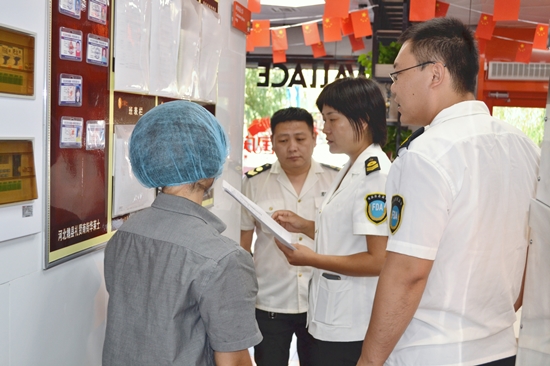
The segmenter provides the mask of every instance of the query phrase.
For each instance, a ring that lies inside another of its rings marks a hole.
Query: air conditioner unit
[[[529,63],[507,62],[489,62],[488,79],[491,80],[502,80],[543,81],[548,82],[550,75],[550,63]]]

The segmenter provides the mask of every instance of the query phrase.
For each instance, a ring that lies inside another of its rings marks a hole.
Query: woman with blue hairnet
[[[255,299],[258,288],[252,258],[239,244],[221,235],[226,226],[219,218],[201,206],[202,198],[222,172],[225,159],[228,153],[227,138],[219,122],[204,108],[192,102],[176,101],[160,105],[145,114],[138,122],[132,134],[129,146],[132,169],[137,179],[146,187],[162,189],[150,208],[145,209],[130,217],[108,242],[105,252],[105,280],[109,297],[106,334],[103,352],[103,365],[252,365],[247,349],[257,344],[263,339],[255,321]]]

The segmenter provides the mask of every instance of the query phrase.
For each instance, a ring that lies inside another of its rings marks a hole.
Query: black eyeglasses
[[[419,67],[422,67],[429,64],[434,64],[437,62],[433,61],[427,61],[414,66],[410,67],[400,70],[390,73],[389,75],[393,83],[394,81],[394,84],[397,80],[397,75],[405,71]]]

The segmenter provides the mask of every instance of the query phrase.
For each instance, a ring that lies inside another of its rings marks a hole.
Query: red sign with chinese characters
[[[238,2],[234,0],[232,11],[232,26],[246,34],[249,34],[251,25],[251,12],[244,6]]]

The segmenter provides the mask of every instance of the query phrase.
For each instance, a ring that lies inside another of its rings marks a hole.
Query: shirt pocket
[[[284,200],[280,199],[269,199],[271,200],[266,200],[260,201],[256,204],[271,217],[274,212],[278,210],[283,210],[285,209],[285,205]],[[271,231],[267,229],[268,228],[263,225],[262,226],[262,231],[266,233],[270,233],[271,235]]]
[[[318,290],[318,296],[314,312],[314,320],[321,323],[336,327],[351,327],[351,298],[352,282],[344,278],[339,280],[328,279],[320,275]]]

